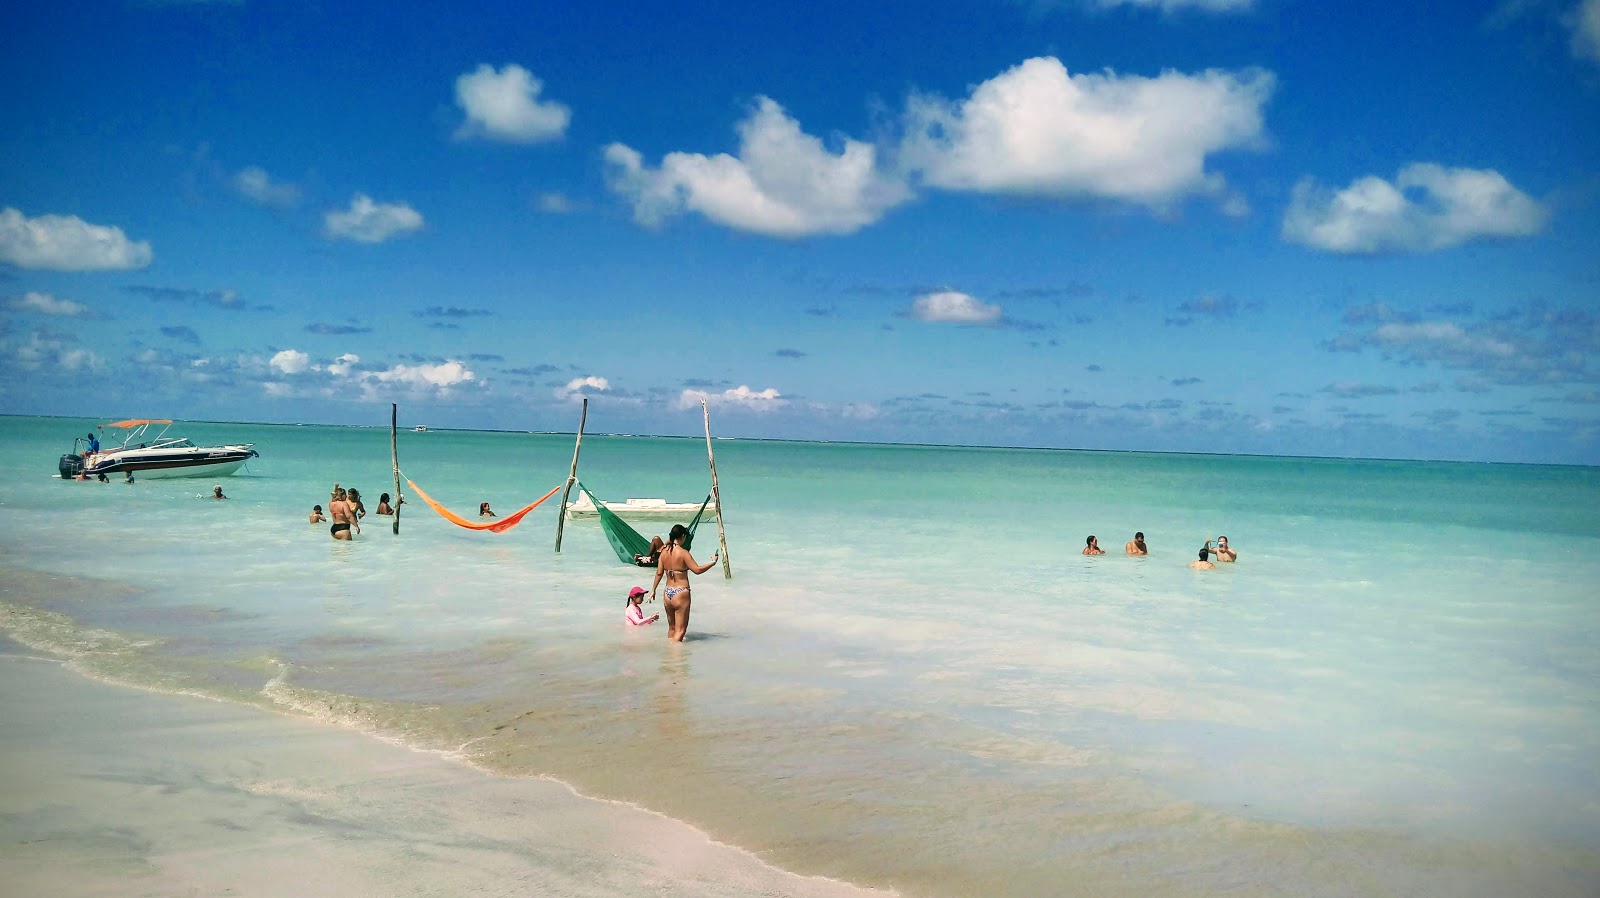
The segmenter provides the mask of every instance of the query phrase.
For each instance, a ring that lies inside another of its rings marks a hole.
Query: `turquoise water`
[[[542,774],[681,818],[787,868],[915,894],[1213,894],[1219,892],[1414,894],[1586,893],[1600,871],[1600,788],[1593,774],[1600,738],[1600,469],[1564,467],[726,441],[715,442],[734,579],[698,577],[689,642],[671,647],[661,626],[631,630],[621,623],[626,588],[649,579],[616,561],[594,522],[568,522],[563,554],[554,554],[555,499],[506,534],[469,533],[409,503],[398,534],[370,514],[358,541],[338,544],[304,518],[335,482],[361,488],[369,511],[393,488],[387,429],[198,424],[181,429],[197,443],[254,441],[262,457],[222,483],[231,501],[202,501],[212,480],[95,484],[54,480],[56,458],[96,421],[0,417],[0,594],[18,639],[67,654],[98,675],[313,714],[411,744],[447,750],[495,774]],[[434,497],[463,513],[486,500],[504,515],[566,480],[571,436],[436,431],[399,434],[401,467]],[[586,436],[579,477],[605,499],[645,496],[699,502],[710,489],[704,440]],[[1205,538],[1228,535],[1240,562],[1200,573],[1186,567]],[[1154,554],[1128,559],[1120,548],[1139,529]],[[1109,554],[1078,554],[1091,532]],[[710,558],[715,531],[703,530],[699,556]]]

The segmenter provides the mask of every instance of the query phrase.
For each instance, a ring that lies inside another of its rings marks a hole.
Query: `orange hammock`
[[[406,483],[412,488],[413,492],[442,517],[464,528],[480,531],[503,532],[512,528],[521,522],[522,518],[552,496],[562,487],[558,486],[533,503],[506,517],[487,523],[475,522],[461,517],[431,498],[408,478]]]

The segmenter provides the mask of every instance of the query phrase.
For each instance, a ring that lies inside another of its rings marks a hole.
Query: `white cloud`
[[[306,353],[296,350],[286,349],[278,352],[270,360],[270,367],[275,370],[287,375],[295,375],[307,371],[310,367],[309,357]]]
[[[1070,75],[1059,59],[1032,58],[974,88],[967,100],[956,102],[933,96],[915,96],[907,103],[907,132],[900,161],[908,170],[920,172],[926,183],[947,189],[1008,194],[1112,199],[1157,206],[1194,194],[1220,194],[1232,209],[1221,176],[1205,169],[1209,153],[1260,145],[1263,131],[1262,108],[1276,86],[1272,74],[1254,69],[1240,74],[1211,70],[1192,76],[1169,70],[1154,78],[1106,73]]]
[[[555,391],[555,397],[563,400],[580,398],[587,392],[605,392],[611,389],[608,379],[604,377],[594,376],[586,376],[572,379],[563,387]]]
[[[870,144],[845,138],[839,153],[829,152],[820,139],[808,134],[775,101],[761,96],[751,114],[737,126],[741,144],[737,156],[675,152],[665,155],[659,168],[647,167],[638,152],[618,142],[605,149],[610,189],[632,201],[637,222],[654,227],[668,217],[689,209],[730,228],[786,238],[820,234],[849,234],[877,221],[891,208],[910,197],[907,187],[879,171],[877,150]]]
[[[360,357],[351,353],[347,353],[338,357],[335,362],[328,365],[326,370],[332,375],[341,377],[350,374],[354,368],[360,361]]]
[[[456,139],[480,138],[520,143],[533,143],[561,138],[568,125],[571,115],[569,108],[557,101],[540,102],[538,98],[544,84],[526,69],[516,64],[507,64],[501,72],[486,64],[481,64],[472,72],[456,78],[456,104],[466,113],[466,119],[455,133]]]
[[[149,266],[153,256],[150,244],[144,241],[131,242],[120,228],[90,224],[75,216],[45,215],[29,220],[19,209],[9,207],[0,212],[0,260],[25,268],[73,271],[134,269]]]
[[[1584,0],[1574,12],[1572,46],[1573,53],[1581,58],[1600,61],[1600,0]]]
[[[293,389],[286,383],[274,381],[268,381],[263,383],[263,390],[267,396],[274,398],[287,398],[293,395]]]
[[[908,314],[913,319],[924,322],[984,325],[995,325],[1001,321],[1002,309],[998,304],[987,304],[969,295],[955,291],[942,291],[921,296],[915,300]]]
[[[757,412],[768,412],[784,406],[788,403],[775,388],[768,388],[757,392],[744,384],[718,393],[709,393],[702,390],[686,389],[681,392],[676,404],[679,409],[687,409],[698,407],[702,401],[717,406],[739,408]]]
[[[1541,230],[1547,217],[1545,209],[1493,170],[1447,168],[1431,163],[1413,163],[1401,169],[1393,183],[1374,176],[1363,177],[1334,194],[1307,177],[1296,185],[1281,231],[1284,239],[1337,253],[1375,253],[1389,251],[1425,252],[1449,248],[1477,238],[1525,236]]]
[[[292,207],[299,201],[301,193],[296,185],[280,181],[273,181],[265,170],[255,165],[244,169],[237,173],[233,180],[234,187],[243,195],[265,205],[280,207]]]
[[[51,367],[70,373],[100,371],[105,367],[102,359],[92,351],[81,348],[68,348],[62,341],[44,337],[35,331],[28,342],[17,347],[15,354],[20,366],[30,370]]]
[[[424,364],[412,366],[397,365],[385,370],[368,373],[364,378],[384,383],[396,383],[415,387],[445,389],[474,382],[477,375],[456,359],[434,365]],[[341,357],[341,362],[348,359],[360,361],[349,355]]]
[[[90,310],[82,304],[68,300],[58,299],[49,294],[30,291],[20,298],[12,301],[11,307],[19,311],[59,317],[83,317],[89,314]]]
[[[328,211],[324,218],[325,230],[328,236],[353,240],[365,243],[378,243],[397,235],[420,229],[424,223],[422,215],[405,203],[379,204],[364,194],[355,194],[347,211]]]

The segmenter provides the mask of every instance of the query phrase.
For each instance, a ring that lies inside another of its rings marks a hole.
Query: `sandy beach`
[[[8,642],[0,643],[0,752],[7,769],[0,795],[0,878],[7,894],[101,896],[164,895],[314,896],[319,895],[523,895],[847,896],[870,893],[838,883],[788,874],[672,820],[625,805],[582,798],[557,781],[493,777],[437,755],[395,746],[336,727],[202,698],[156,693],[93,680]]]

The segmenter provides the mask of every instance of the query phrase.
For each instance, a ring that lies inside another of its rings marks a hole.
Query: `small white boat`
[[[602,500],[603,506],[620,517],[676,517],[687,523],[701,508],[701,502],[671,503],[659,498],[630,498],[622,502]],[[578,499],[567,507],[567,518],[594,517],[599,513],[595,505],[586,494],[580,492]],[[715,501],[705,505],[707,515],[716,511]]]
[[[414,432],[421,433],[428,432],[428,428],[424,425],[418,425],[414,428]]]
[[[78,445],[83,439],[75,440],[74,453],[62,455],[57,468],[61,479],[73,479],[80,474],[92,478],[102,475],[121,474],[152,478],[206,477],[231,475],[250,459],[258,456],[251,443],[208,447],[195,446],[189,439],[164,436],[173,421],[166,419],[132,419],[101,425],[127,431],[121,445],[112,448],[78,454]],[[164,425],[154,437],[148,437],[147,432],[153,425]]]

